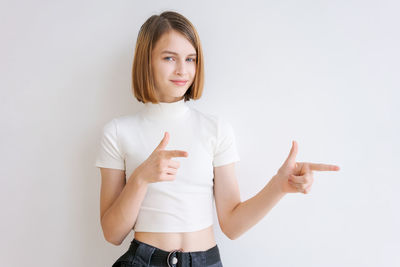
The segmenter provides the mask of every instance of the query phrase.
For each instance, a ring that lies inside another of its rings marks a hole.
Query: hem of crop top
[[[213,225],[215,223],[213,222],[209,223],[207,223],[200,225],[196,225],[194,228],[192,224],[191,227],[183,227],[185,228],[179,227],[181,228],[176,227],[174,228],[170,227],[166,228],[165,225],[163,229],[163,227],[149,227],[143,226],[136,228],[136,224],[135,227],[132,229],[136,232],[157,232],[170,233],[189,232],[194,232],[199,231],[203,229],[207,228]]]

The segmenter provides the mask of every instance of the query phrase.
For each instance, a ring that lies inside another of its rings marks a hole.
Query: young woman
[[[203,88],[203,56],[199,37],[193,25],[183,16],[175,12],[169,11],[150,17],[141,27],[137,40],[132,71],[133,93],[137,100],[144,104],[137,114],[122,116],[109,121],[103,128],[103,135],[96,164],[100,169],[102,178],[100,203],[101,223],[105,239],[112,244],[120,245],[133,228],[135,234],[128,251],[118,259],[112,266],[223,266],[213,232],[213,203],[214,199],[220,227],[225,235],[233,241],[261,220],[286,193],[309,192],[313,181],[313,171],[337,171],[340,167],[332,165],[296,162],[297,143],[293,141],[289,156],[276,174],[258,194],[242,203],[235,172],[235,162],[239,161],[233,129],[229,123],[220,117],[201,112],[187,105],[186,101],[200,99]]]

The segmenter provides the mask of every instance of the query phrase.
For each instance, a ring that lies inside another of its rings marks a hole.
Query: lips
[[[181,86],[186,84],[187,82],[187,80],[171,80],[174,84],[179,85]]]

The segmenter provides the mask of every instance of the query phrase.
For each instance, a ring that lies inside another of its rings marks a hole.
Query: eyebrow
[[[161,53],[162,54],[166,53],[170,54],[179,55],[175,52],[166,50]],[[194,54],[190,54],[187,56],[196,56],[196,53],[192,53]]]

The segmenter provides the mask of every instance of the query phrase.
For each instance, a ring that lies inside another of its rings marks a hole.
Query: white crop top
[[[140,208],[137,219],[133,229],[138,232],[189,232],[201,230],[213,224],[213,209],[214,205],[213,184],[213,167],[225,165],[240,160],[237,150],[233,128],[228,122],[216,116],[205,114],[190,106],[182,100],[171,103],[162,102],[157,104],[145,103],[142,110],[133,115],[128,115],[115,118],[105,124],[95,166],[99,167],[125,170],[127,179],[140,164],[145,161],[159,144],[164,136],[164,132],[169,131],[170,137],[165,150],[183,150],[188,152],[189,156],[172,158],[180,163],[175,180],[148,184],[148,188]]]

